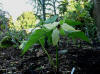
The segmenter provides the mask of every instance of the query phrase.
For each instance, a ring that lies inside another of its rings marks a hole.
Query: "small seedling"
[[[49,61],[51,65],[52,66],[57,69],[56,70],[58,73],[59,69],[59,64],[58,57],[59,59],[58,54],[59,56],[58,47],[60,45],[58,45],[60,38],[61,35],[63,35],[67,34],[68,37],[72,37],[74,39],[79,38],[85,41],[89,42],[89,40],[85,35],[84,33],[79,30],[76,30],[71,26],[66,23],[63,22],[66,22],[61,20],[60,22],[56,22],[42,25],[43,26],[35,29],[34,29],[32,33],[27,41],[23,47],[23,50],[22,55],[26,52],[27,52],[30,47],[34,44],[38,42],[41,44],[43,51],[47,54]],[[48,40],[48,41],[51,45],[52,47],[52,45],[56,47],[56,67],[51,57],[47,51],[44,46],[45,44],[45,39],[47,36]],[[49,21],[50,23],[50,20]]]

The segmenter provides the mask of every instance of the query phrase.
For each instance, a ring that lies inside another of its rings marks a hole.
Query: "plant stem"
[[[41,44],[41,40],[40,42],[43,50],[45,52],[48,57],[49,61],[52,67],[53,65],[54,69],[55,67],[54,63],[51,57],[47,51],[44,47],[42,43]]]
[[[58,54],[58,46],[56,46],[56,62],[57,72],[59,69],[59,65]]]

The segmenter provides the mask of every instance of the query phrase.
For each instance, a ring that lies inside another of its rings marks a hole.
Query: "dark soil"
[[[21,50],[19,49],[17,49],[13,47],[0,49],[0,74],[71,74],[71,71],[74,66],[75,68],[75,70],[74,74],[97,74],[98,71],[98,74],[100,73],[100,52],[99,47],[97,50],[96,47],[92,47],[91,45],[85,43],[77,44],[76,45],[71,42],[68,45],[67,42],[63,43],[65,42],[60,42],[59,50],[68,50],[68,52],[63,54],[59,54],[59,72],[57,72],[53,69],[48,61],[47,55],[42,51],[41,47],[37,45],[33,47],[34,51],[30,50],[27,52],[26,52],[24,56],[20,56],[21,54]],[[49,47],[47,50],[51,56],[52,56],[54,61],[56,62],[56,57],[55,59],[56,54],[55,56],[56,51],[54,47]]]

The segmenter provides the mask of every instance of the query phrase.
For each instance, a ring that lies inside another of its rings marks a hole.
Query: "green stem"
[[[56,62],[57,72],[59,68],[59,64],[58,55],[58,46],[56,46]]]
[[[41,44],[41,40],[40,42],[43,50],[45,52],[48,57],[49,61],[52,67],[53,65],[54,69],[55,67],[54,63],[51,57],[47,51],[44,47],[42,43]]]

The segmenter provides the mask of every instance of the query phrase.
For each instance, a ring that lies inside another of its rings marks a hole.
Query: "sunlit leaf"
[[[52,37],[52,41],[54,46],[58,44],[59,38],[59,30],[57,28],[53,30]]]

